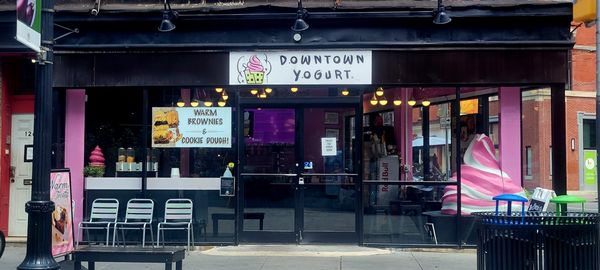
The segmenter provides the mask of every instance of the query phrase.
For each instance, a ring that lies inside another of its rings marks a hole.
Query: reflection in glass
[[[442,207],[441,198],[446,186],[436,185],[400,185],[396,184],[388,185],[364,184],[364,195],[367,199],[364,205],[364,243],[418,244],[456,244],[456,215],[444,214],[440,211]],[[387,195],[376,191],[385,190],[387,186],[391,190],[397,190],[397,196],[388,197]]]

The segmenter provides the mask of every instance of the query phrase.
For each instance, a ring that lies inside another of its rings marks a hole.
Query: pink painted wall
[[[412,139],[413,135],[412,130],[412,107],[408,106],[407,102],[412,92],[412,88],[399,88],[394,90],[394,91],[402,101],[402,105],[394,107],[394,123],[396,139],[398,143],[400,157],[402,158],[401,164],[405,164],[412,165]],[[402,171],[404,170],[400,170],[400,180],[412,181],[412,170],[409,170],[407,174]]]
[[[502,170],[506,172],[512,179],[516,183],[522,185],[521,170],[521,104],[520,89],[517,87],[502,87],[499,92],[500,108],[500,142],[499,146],[500,150],[500,162]]]
[[[86,158],[84,151],[85,125],[85,98],[86,100],[85,90],[81,89],[70,89],[66,91],[66,108],[65,131],[65,167],[70,169],[71,173],[72,194],[74,203],[74,219],[73,224],[79,224],[83,217],[83,212],[84,206],[83,202],[84,180],[83,174],[84,162]]]

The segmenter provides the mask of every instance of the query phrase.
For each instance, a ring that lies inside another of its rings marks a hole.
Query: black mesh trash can
[[[472,214],[477,217],[478,227],[477,270],[503,270],[524,269],[539,270],[543,269],[554,270],[598,270],[598,256],[600,251],[598,243],[599,213],[570,213],[559,216],[555,213],[547,212],[527,212],[524,216],[520,213],[512,213],[509,217],[506,213],[484,212]]]

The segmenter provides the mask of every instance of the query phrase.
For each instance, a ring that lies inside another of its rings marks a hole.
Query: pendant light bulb
[[[402,104],[402,100],[396,99],[393,101],[393,104],[396,106],[398,106]]]
[[[383,96],[384,94],[384,89],[382,87],[378,87],[375,92],[376,95],[379,96]]]
[[[265,93],[270,94],[272,93],[273,89],[271,88],[266,88],[264,89]]]
[[[224,107],[226,105],[226,101],[224,100],[219,100],[217,103],[218,106],[220,107]]]
[[[185,102],[181,99],[179,99],[176,104],[178,107],[183,107],[185,106]]]
[[[258,90],[256,89],[251,89],[250,92],[252,95],[257,95],[258,94]]]
[[[424,100],[423,102],[422,100],[422,105],[425,107],[427,107],[432,103],[428,100]]]
[[[199,105],[199,101],[197,99],[193,99],[190,103],[191,106],[194,107],[198,107]]]
[[[222,95],[222,99],[225,101],[227,101],[229,97],[226,91],[223,90]]]
[[[344,96],[348,96],[349,94],[349,90],[347,89],[343,89],[341,92],[342,95]]]
[[[206,101],[204,101],[204,106],[207,107],[211,107],[213,104],[213,102],[208,100]]]
[[[224,89],[220,87],[216,87],[218,88],[215,88],[215,91],[218,93],[222,93]]]
[[[376,104],[377,106],[378,102],[376,95],[372,95],[374,96],[370,99],[370,104],[375,106]]]
[[[406,102],[408,103],[408,105],[412,106],[416,105],[416,101],[414,100],[410,100]]]
[[[388,100],[384,97],[386,96],[383,96],[382,99],[379,100],[379,104],[383,106],[384,106],[388,104]]]
[[[296,87],[291,87],[290,90],[293,94],[294,93],[298,92],[299,89]]]

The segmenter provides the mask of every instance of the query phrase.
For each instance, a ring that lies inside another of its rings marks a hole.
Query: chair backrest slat
[[[107,198],[98,198],[93,201],[92,206],[90,218],[90,222],[115,222],[117,221],[119,206],[119,202],[117,199]]]
[[[165,215],[164,217],[166,222],[192,222],[193,216],[193,202],[188,199],[169,199],[165,204]]]
[[[138,221],[143,222],[152,222],[154,203],[151,199],[132,199],[128,201],[126,212],[125,222],[134,222]]]

